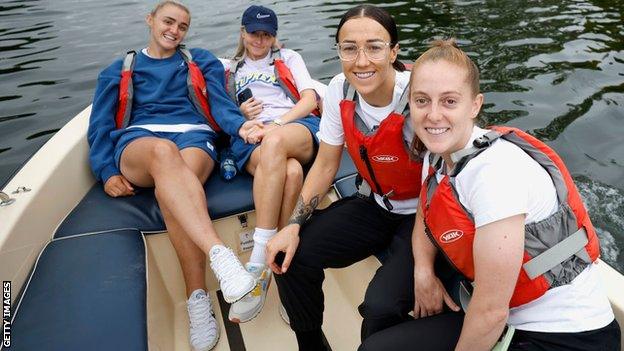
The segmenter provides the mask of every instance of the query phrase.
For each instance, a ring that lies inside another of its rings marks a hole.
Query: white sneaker
[[[217,344],[219,337],[219,327],[215,319],[209,297],[203,289],[196,289],[191,295],[187,302],[187,308],[189,316],[190,326],[190,343],[194,351],[207,351],[213,349]]]
[[[241,299],[255,287],[256,283],[256,278],[244,268],[232,250],[222,245],[215,245],[209,252],[210,262],[210,266],[219,282],[224,299],[227,303],[233,303]]]
[[[248,262],[246,265],[247,270],[256,277],[258,281],[254,289],[243,298],[237,302],[231,305],[229,312],[229,320],[235,323],[243,323],[249,321],[258,315],[262,309],[265,302],[268,289],[271,281],[272,273],[270,269],[265,265]]]

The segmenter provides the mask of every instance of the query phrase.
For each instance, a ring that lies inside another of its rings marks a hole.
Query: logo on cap
[[[262,15],[260,14],[262,13],[258,13],[256,17],[257,19],[261,19],[270,17],[270,14]]]

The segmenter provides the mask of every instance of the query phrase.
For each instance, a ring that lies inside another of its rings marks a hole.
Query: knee
[[[375,291],[367,290],[363,303],[357,308],[364,319],[380,319],[392,317],[397,317],[401,315],[401,310],[398,301],[389,298],[379,291]]]
[[[302,166],[297,160],[293,158],[289,158],[287,162],[286,173],[286,182],[289,184],[294,184],[298,185],[302,184],[304,175]]]
[[[275,157],[285,153],[286,151],[285,137],[280,133],[268,133],[262,141],[261,145],[262,145],[264,155],[263,159],[274,159]]]
[[[179,158],[180,154],[178,149],[176,145],[171,141],[162,139],[155,142],[152,146],[150,150],[151,164],[157,166],[166,165]]]

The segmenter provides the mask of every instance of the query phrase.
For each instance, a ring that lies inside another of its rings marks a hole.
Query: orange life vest
[[[296,85],[292,72],[282,59],[280,49],[274,47],[271,51],[271,56],[273,60],[271,64],[274,66],[274,73],[278,83],[288,98],[295,104],[301,99],[301,97]],[[226,89],[232,100],[238,103],[236,95],[235,76],[237,71],[241,68],[244,63],[244,60],[231,60],[230,69],[225,71],[226,77]],[[317,108],[311,113],[320,117],[321,113]]]
[[[382,196],[385,205],[388,210],[393,210],[388,199],[397,200],[402,200],[419,197],[421,183],[422,161],[413,159],[404,140],[403,131],[406,116],[409,87],[405,89],[394,111],[389,114],[376,129],[369,130],[355,110],[356,106],[356,91],[345,79],[344,87],[345,97],[340,103],[340,110],[347,149],[360,175],[370,186],[372,191]]]
[[[599,240],[571,176],[560,157],[544,143],[532,136],[515,128],[503,127],[492,127],[490,132],[475,140],[474,147],[451,156],[456,160],[454,169],[438,183],[434,168],[440,159],[432,156],[432,166],[421,191],[420,200],[425,222],[425,231],[432,241],[449,260],[451,264],[469,280],[474,280],[473,243],[476,229],[472,216],[459,201],[455,185],[455,178],[470,160],[476,157],[499,138],[506,140],[519,147],[543,167],[549,174],[555,186],[560,209],[548,218],[538,222],[525,224],[525,248],[522,267],[510,303],[510,307],[519,306],[539,298],[549,289],[570,283],[581,271],[599,257]]]
[[[189,50],[181,46],[178,49],[187,65],[189,73],[187,79],[187,84],[189,91],[189,97],[195,107],[207,120],[208,124],[214,131],[218,132],[222,130],[211,115],[205,79],[201,70],[193,60],[192,55]],[[133,96],[133,90],[132,75],[136,57],[136,51],[129,51],[124,59],[122,67],[119,89],[119,99],[115,119],[116,129],[126,128],[129,125],[131,117]]]

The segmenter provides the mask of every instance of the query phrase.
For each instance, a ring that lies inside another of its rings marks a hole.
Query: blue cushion
[[[103,190],[102,183],[96,183],[60,225],[55,234],[55,238],[84,233],[120,229],[134,228],[146,233],[165,232],[165,225],[161,214],[154,196],[153,188],[139,188],[134,196],[119,198],[110,198]],[[252,189],[253,185],[253,178],[245,172],[240,173],[232,180],[228,182],[224,181],[217,172],[213,173],[204,186],[210,216],[214,220],[249,211],[254,209]],[[335,179],[339,180],[354,174],[356,170],[347,152],[343,152],[341,165]]]
[[[147,350],[146,275],[144,242],[141,234],[137,229],[55,239],[45,247],[32,273],[30,282],[24,291],[12,325],[12,350]]]

